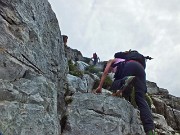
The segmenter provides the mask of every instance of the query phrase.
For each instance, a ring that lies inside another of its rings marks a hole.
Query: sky
[[[180,98],[180,71],[178,65],[180,66],[179,60],[180,56],[180,0],[109,0],[48,0],[50,3],[57,17],[62,35],[68,35],[68,40],[67,45],[72,48],[80,51],[84,57],[92,57],[93,52],[96,52],[102,62],[113,58],[114,54],[119,51],[125,51],[130,49],[137,50],[144,55],[153,57],[154,59],[146,62],[146,76],[148,81],[155,82],[158,87],[166,89],[173,95]]]

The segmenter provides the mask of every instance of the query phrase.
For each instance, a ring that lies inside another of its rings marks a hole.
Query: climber
[[[100,59],[97,55],[96,53],[97,52],[93,53],[93,57],[90,59],[93,59],[93,65],[97,65],[95,64],[99,61],[98,60],[100,61]]]
[[[147,135],[155,135],[154,130],[155,127],[154,126],[153,118],[151,112],[151,111],[145,99],[145,95],[147,91],[146,82],[146,76],[144,68],[138,61],[134,60],[130,60],[126,61],[127,60],[119,58],[115,58],[109,60],[103,73],[101,77],[101,79],[99,85],[95,91],[92,92],[97,93],[101,93],[103,84],[106,77],[109,72],[121,72],[119,75],[121,76],[116,76],[116,77],[111,87],[111,90],[115,90],[113,94],[113,95],[117,95],[121,94],[125,93],[126,94],[130,93],[128,90],[128,86],[133,83],[133,84],[135,88],[135,100],[139,110],[140,110],[140,117],[143,124],[144,129]],[[118,63],[119,63],[118,66],[113,66],[117,64]]]

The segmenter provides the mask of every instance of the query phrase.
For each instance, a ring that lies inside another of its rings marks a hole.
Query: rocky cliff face
[[[73,49],[66,45],[64,46],[65,50],[65,55],[67,59],[67,60],[71,60],[78,61],[78,60],[81,61],[84,59],[81,53],[81,52],[76,49]]]
[[[116,97],[112,97],[110,91],[103,89],[103,93],[99,95],[91,94],[92,88],[91,86],[95,83],[95,80],[100,79],[95,74],[91,75],[89,74],[85,74],[81,77],[75,76],[68,74],[69,94],[66,98],[68,105],[65,117],[66,117],[66,121],[63,130],[63,135],[70,135],[77,134],[82,135],[86,134],[91,135],[97,133],[103,135],[113,135],[117,134],[122,135],[143,135],[145,134],[140,121],[139,116],[139,111],[131,105],[132,104],[122,98]],[[156,83],[147,81],[148,92],[153,102],[151,106],[153,114],[155,124],[156,128],[155,130],[158,135],[179,135],[179,121],[180,111],[179,107],[180,103],[180,98],[168,94],[168,90],[164,89],[158,87]],[[84,66],[84,64],[79,62],[76,63],[78,67]],[[81,71],[87,72],[83,70],[86,68],[81,68]]]
[[[0,0],[0,73],[0,131],[5,135],[29,135],[27,134],[40,135],[51,134],[58,135],[61,131],[59,120],[64,108],[64,103],[63,99],[64,95],[63,89],[64,83],[64,77],[66,73],[67,63],[65,60],[64,48],[62,44],[62,40],[61,35],[56,17],[47,0],[13,0],[15,1],[7,0]]]
[[[89,63],[85,63],[90,58],[83,58],[82,54],[77,50],[63,45],[61,34],[56,17],[47,0],[0,0],[0,75],[0,131],[5,135],[92,135],[96,134],[103,135],[145,135],[139,116],[139,111],[135,108],[129,102],[122,98],[112,97],[110,91],[104,89],[102,95],[96,95],[91,93],[94,83],[100,78],[96,74],[84,71]],[[158,87],[155,83],[147,81],[148,91],[151,95],[154,105],[152,108],[156,126],[156,132],[161,135],[178,135],[180,120],[180,98],[168,94],[167,90]],[[68,69],[67,60],[73,60],[76,66],[82,73],[80,77],[68,73]],[[104,67],[100,64],[97,69]]]

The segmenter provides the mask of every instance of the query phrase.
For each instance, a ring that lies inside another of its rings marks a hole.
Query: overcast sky
[[[137,50],[143,54],[148,55],[154,58],[153,60],[147,62],[146,75],[148,81],[156,82],[159,87],[167,89],[174,96],[180,97],[180,71],[178,66],[180,66],[179,60],[180,56],[180,0],[110,0],[49,0],[58,20],[62,34],[68,35],[69,39],[67,44],[72,48],[81,51],[83,56],[88,57],[92,57],[93,52],[96,52],[102,61],[113,58],[115,52],[133,49]]]

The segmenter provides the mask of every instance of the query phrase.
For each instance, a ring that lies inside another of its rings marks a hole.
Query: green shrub
[[[130,101],[132,105],[136,108],[137,108],[137,105],[135,99],[135,90],[133,86],[132,89],[130,97]],[[151,108],[151,106],[153,103],[153,102],[150,96],[146,93],[145,96],[146,102],[147,102],[149,107]]]
[[[152,98],[151,100],[150,94],[149,96],[146,92],[145,97],[147,102],[150,108],[151,108],[151,106],[153,103]]]
[[[112,83],[112,81],[110,77],[108,75],[105,79],[104,83],[103,84],[102,88],[107,89],[109,89],[111,87]],[[100,82],[100,80],[95,80],[95,82],[93,88],[94,89],[96,89],[98,86]]]
[[[73,64],[71,60],[68,61],[69,70],[69,74],[80,77],[83,77],[83,72],[77,69],[77,64]]]
[[[100,73],[99,69],[96,68],[92,65],[91,65],[87,67],[86,68],[85,70],[91,73],[96,73],[96,75],[99,71]]]
[[[135,91],[134,87],[131,87],[132,89],[130,97],[130,100],[131,104],[135,107],[133,108],[137,108],[137,105],[135,99]]]
[[[76,71],[78,70],[74,71],[69,71],[69,74],[79,77],[81,77],[82,79],[83,75],[83,72],[81,71]]]
[[[93,86],[93,89],[96,89],[98,86],[100,82],[100,80],[96,79]]]
[[[112,81],[110,77],[108,75],[105,79],[103,86],[103,88],[108,89],[111,87],[112,83]]]
[[[71,60],[68,61],[69,71],[75,71],[77,69],[75,65],[73,64]]]

